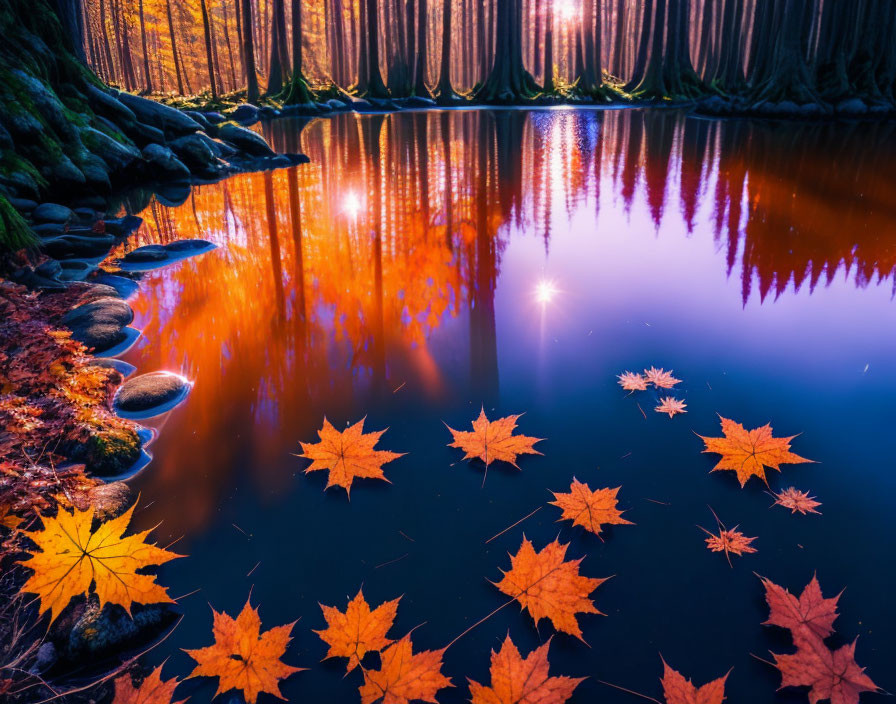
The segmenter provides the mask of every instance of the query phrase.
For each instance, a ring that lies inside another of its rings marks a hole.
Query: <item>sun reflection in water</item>
[[[537,283],[535,290],[535,298],[537,302],[543,305],[547,305],[549,303],[555,298],[559,291],[555,286],[553,281],[545,279]]]
[[[342,207],[343,212],[351,218],[353,219],[357,217],[361,210],[363,205],[362,200],[356,191],[348,191],[343,198]]]

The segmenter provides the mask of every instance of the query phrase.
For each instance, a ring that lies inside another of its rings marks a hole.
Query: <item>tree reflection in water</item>
[[[744,305],[830,282],[841,271],[860,288],[882,279],[892,280],[896,263],[896,166],[893,123],[788,127],[769,123],[704,121],[668,111],[526,111],[506,110],[351,116],[312,121],[278,120],[262,128],[278,151],[306,151],[310,164],[262,174],[249,174],[194,189],[184,204],[170,208],[153,201],[144,211],[145,224],[124,248],[198,235],[222,245],[216,252],[148,276],[134,304],[145,342],[128,357],[142,369],[169,368],[199,381],[191,401],[191,422],[200,427],[192,440],[178,435],[178,444],[202,443],[199,471],[189,479],[224,486],[208,467],[233,465],[231,443],[204,443],[201,427],[232,433],[267,487],[284,486],[293,479],[266,468],[285,451],[279,428],[288,423],[291,438],[311,437],[321,418],[313,409],[325,405],[329,414],[348,415],[410,383],[426,398],[475,397],[494,402],[499,386],[495,293],[503,254],[512,236],[541,236],[546,252],[579,213],[594,221],[604,209],[623,215],[645,207],[656,229],[677,207],[688,234],[695,230],[698,210],[710,204],[712,231],[730,276],[740,277]],[[185,525],[202,523],[215,504],[213,491],[200,492],[209,502],[179,516]],[[173,463],[163,463],[156,482],[181,482]],[[171,450],[174,457],[197,456],[196,447]]]

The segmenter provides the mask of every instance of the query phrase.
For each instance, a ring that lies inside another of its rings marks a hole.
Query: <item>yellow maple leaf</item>
[[[459,431],[447,426],[454,440],[449,446],[464,450],[466,454],[463,459],[479,458],[488,466],[491,462],[499,460],[507,462],[518,468],[516,461],[518,454],[543,454],[533,449],[534,444],[543,439],[513,434],[516,427],[516,422],[522,414],[512,415],[493,421],[489,421],[482,408],[478,418],[472,422],[473,431]]]
[[[787,463],[806,463],[812,461],[790,452],[790,442],[795,436],[774,438],[770,424],[748,431],[739,423],[720,416],[724,438],[710,438],[699,436],[705,443],[704,453],[715,453],[723,456],[711,471],[730,470],[735,472],[742,488],[751,476],[757,476],[767,484],[764,468],[768,467],[780,471],[780,465]]]
[[[289,644],[294,623],[279,626],[261,633],[261,621],[257,609],[252,607],[248,599],[237,619],[213,610],[213,633],[215,641],[213,645],[199,649],[184,651],[198,663],[187,679],[202,676],[219,678],[218,687],[215,696],[232,689],[241,690],[248,704],[255,704],[259,693],[266,692],[282,699],[278,681],[304,669],[287,665],[280,660]]]
[[[362,590],[350,601],[344,614],[334,607],[320,605],[329,628],[314,632],[330,646],[326,658],[337,657],[348,657],[347,672],[351,672],[360,662],[368,652],[380,651],[393,641],[385,636],[393,624],[400,598],[385,602],[372,610],[364,597]]]
[[[364,670],[364,684],[359,688],[362,704],[372,704],[382,699],[384,704],[406,704],[414,700],[436,703],[435,695],[439,689],[452,686],[451,680],[441,673],[442,657],[445,649],[413,653],[411,637],[407,635],[390,646],[381,654],[381,668],[377,670]]]
[[[94,511],[92,507],[84,511],[74,508],[72,513],[60,508],[54,518],[42,517],[42,530],[22,532],[36,545],[29,558],[20,563],[34,572],[21,588],[21,592],[37,594],[40,600],[40,614],[51,610],[51,620],[55,620],[73,597],[88,593],[92,584],[101,608],[107,603],[122,605],[130,615],[131,603],[173,603],[165,588],[156,583],[154,575],[138,574],[137,570],[161,564],[182,556],[145,542],[150,530],[125,536],[136,503],[120,516],[100,524],[93,532]]]
[[[340,433],[325,417],[322,429],[318,432],[320,443],[300,443],[303,453],[298,456],[312,460],[312,464],[305,469],[305,473],[322,470],[329,470],[328,481],[326,487],[342,486],[349,495],[354,478],[376,478],[389,482],[382,471],[382,465],[400,457],[405,454],[372,449],[386,430],[363,434],[364,418]]]
[[[572,520],[574,525],[578,525],[600,537],[602,524],[619,524],[634,525],[631,521],[622,518],[622,512],[617,507],[617,494],[621,487],[600,489],[592,491],[587,483],[581,483],[574,477],[570,487],[570,492],[566,493],[552,492],[556,500],[549,503],[562,509],[563,513],[560,520]]]

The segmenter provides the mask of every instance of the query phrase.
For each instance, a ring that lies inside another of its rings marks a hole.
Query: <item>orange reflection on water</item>
[[[133,304],[144,341],[126,357],[142,371],[169,368],[197,382],[189,400],[190,429],[164,429],[164,451],[152,466],[153,491],[169,495],[165,526],[175,534],[200,529],[235,482],[233,466],[251,467],[250,480],[270,500],[295,482],[281,462],[300,439],[312,439],[324,412],[334,418],[357,419],[374,399],[388,399],[404,388],[426,403],[471,396],[490,402],[499,386],[495,292],[503,252],[516,233],[543,238],[545,252],[578,221],[597,231],[597,218],[623,229],[634,211],[643,210],[656,227],[680,216],[684,234],[699,227],[698,211],[703,207],[729,272],[739,269],[743,298],[774,296],[848,272],[858,287],[892,275],[896,266],[896,163],[890,150],[868,145],[892,144],[891,133],[869,136],[860,130],[894,131],[892,125],[816,127],[793,131],[762,124],[707,122],[665,112],[529,112],[511,110],[350,116],[306,123],[281,119],[264,130],[277,150],[306,151],[312,162],[281,171],[242,175],[214,185],[197,187],[182,206],[164,207],[154,201],[142,214],[146,222],[127,247],[199,235],[220,245],[217,251],[147,275]]]

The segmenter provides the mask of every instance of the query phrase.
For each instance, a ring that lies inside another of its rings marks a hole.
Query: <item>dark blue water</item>
[[[160,421],[153,462],[133,482],[145,507],[137,519],[189,557],[160,568],[159,580],[181,599],[182,623],[149,658],[169,675],[187,675],[194,663],[178,649],[211,644],[211,605],[235,616],[251,591],[266,628],[299,619],[284,661],[310,669],[283,681],[282,692],[292,702],[358,702],[359,671],[343,678],[345,660],[321,661],[328,648],[311,630],[325,627],[318,602],[343,608],[362,585],[371,605],[402,595],[393,637],[412,632],[416,649],[440,648],[506,600],[493,585],[526,535],[539,549],[558,536],[586,576],[613,577],[592,594],[603,615],[579,617],[586,644],[562,633],[551,640],[552,673],[587,677],[572,702],[634,703],[638,699],[597,682],[602,679],[660,699],[661,657],[700,684],[729,670],[728,702],[806,702],[805,690],[777,691],[776,670],[751,656],[791,650],[786,634],[760,625],[768,615],[757,573],[797,591],[816,573],[826,594],[844,592],[834,645],[858,638],[857,659],[882,688],[895,689],[894,461],[896,201],[896,142],[892,125],[803,126],[699,121],[673,112],[477,112],[338,117],[305,125],[284,122],[265,129],[281,149],[301,144],[313,163],[282,172],[242,176],[198,190],[180,207],[151,206],[132,245],[200,235],[221,245],[213,252],[149,274],[133,303],[144,338],[125,358],[143,371],[170,369],[196,382],[188,401]],[[708,473],[715,463],[696,434],[719,435],[718,413],[753,427],[770,421],[778,435],[797,435],[792,450],[817,462],[769,471],[770,488],[806,488],[822,502],[821,516],[796,516],[777,506],[756,478],[742,490],[731,472]],[[298,443],[313,441],[325,415],[339,428],[366,415],[369,431],[389,427],[379,447],[408,454],[384,467],[391,482],[356,481],[349,502],[341,489],[324,490],[324,473],[305,475]],[[444,670],[456,686],[439,694],[442,704],[469,700],[465,677],[488,683],[489,652],[509,633],[525,654],[555,633],[511,604],[447,649]],[[444,425],[466,429],[483,404],[490,418],[521,412],[520,432],[547,439],[515,468],[493,464],[484,485],[482,466],[462,461]],[[550,491],[567,491],[573,475],[595,487],[620,487],[620,506],[635,525],[609,527],[604,541],[558,520]],[[654,412],[654,392],[626,397],[615,375],[653,365],[674,369],[689,413],[671,419]],[[758,554],[726,559],[706,549],[700,526],[716,527],[709,505],[725,523],[755,537]],[[217,682],[193,679],[178,689],[197,703],[211,700]],[[539,507],[540,511],[490,543],[484,542]]]

